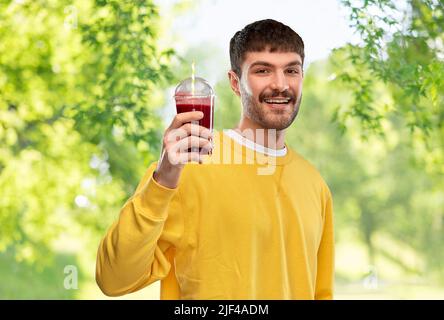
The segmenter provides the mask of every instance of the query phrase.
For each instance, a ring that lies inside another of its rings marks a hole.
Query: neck
[[[246,138],[254,142],[267,148],[278,150],[283,149],[285,145],[285,130],[268,129],[264,128],[256,123],[243,116],[236,128],[232,129],[242,135]]]

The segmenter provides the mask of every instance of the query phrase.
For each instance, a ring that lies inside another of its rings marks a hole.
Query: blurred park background
[[[230,90],[226,76],[229,66],[228,43],[233,33],[254,20],[273,18],[289,25],[302,36],[306,44],[305,78],[301,111],[287,134],[289,144],[318,168],[331,188],[334,198],[337,253],[335,299],[444,299],[444,0],[430,0],[229,1],[215,0],[202,1],[32,0],[0,0],[0,299],[105,299],[94,281],[96,251],[100,240],[126,200],[133,192],[148,165],[158,157],[161,135],[176,111],[171,97],[174,86],[191,72],[191,62],[196,61],[196,73],[210,81],[217,93],[215,125],[218,130],[234,127],[240,116],[240,103]],[[150,287],[122,298],[159,299],[159,282]]]

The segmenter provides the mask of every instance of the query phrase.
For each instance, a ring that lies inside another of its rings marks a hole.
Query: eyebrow
[[[250,68],[256,66],[260,65],[258,66],[274,67],[274,65],[265,61],[256,61],[250,65]],[[300,61],[296,60],[291,62],[284,66],[286,67],[293,66],[297,65],[302,67],[302,63]]]

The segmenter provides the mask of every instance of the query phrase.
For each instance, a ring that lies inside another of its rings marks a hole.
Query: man
[[[334,244],[332,199],[329,189],[315,168],[284,143],[285,131],[297,116],[302,96],[304,45],[302,40],[291,28],[273,20],[262,20],[251,24],[235,34],[230,43],[231,70],[227,73],[234,93],[241,98],[243,112],[240,122],[236,128],[212,136],[208,129],[192,124],[203,116],[200,112],[178,113],[165,133],[161,158],[150,166],[134,194],[121,209],[120,217],[111,227],[99,247],[96,273],[97,283],[106,295],[117,296],[136,291],[157,280],[161,280],[161,299],[332,299],[334,270]],[[273,165],[273,170],[260,173],[265,163]],[[241,161],[233,164],[231,153]],[[205,155],[215,146],[211,156]],[[193,152],[198,146],[202,153]]]

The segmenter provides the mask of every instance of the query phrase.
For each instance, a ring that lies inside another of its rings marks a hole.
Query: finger
[[[172,142],[176,142],[188,136],[196,136],[204,138],[212,142],[213,137],[213,133],[207,128],[193,123],[187,123],[179,128],[170,130],[165,133],[165,140],[164,142],[168,143]]]
[[[170,129],[176,129],[180,127],[184,124],[188,122],[197,121],[203,118],[204,114],[200,111],[189,111],[191,112],[187,112],[176,114],[169,128]]]
[[[212,154],[213,149],[213,145],[211,143],[207,145],[205,145],[202,147],[201,148],[199,153],[201,154],[199,155],[205,156],[203,155],[208,155]],[[192,151],[194,151],[193,149]]]
[[[180,128],[174,129],[169,130],[165,133],[164,142],[168,144],[172,142],[176,142],[189,136],[190,135],[188,131],[185,128],[181,127]]]
[[[200,147],[192,147],[189,149],[187,149],[187,152],[197,152],[201,155],[208,155],[212,153],[213,147],[211,143],[210,143]]]
[[[198,123],[191,122],[193,123],[187,123],[183,125],[179,128],[177,129],[182,129],[186,131],[189,135],[198,136],[207,139],[213,138],[213,133],[207,128],[203,126],[198,125]]]
[[[200,148],[205,147],[212,150],[212,146],[211,142],[206,139],[199,137],[193,136],[189,136],[185,138],[180,140],[172,147],[172,151],[175,152],[185,152],[189,149],[196,148],[197,150]]]
[[[196,151],[190,152],[186,151],[188,152],[172,152],[168,153],[168,161],[173,165],[185,164],[190,162],[193,161],[202,163],[202,159],[203,155]]]
[[[175,165],[181,164],[185,164],[193,161],[196,162],[203,163],[203,157],[207,155],[211,154],[212,150],[208,143],[207,145],[203,146],[200,151],[198,151],[199,149],[189,152],[169,153],[168,157],[170,162]]]

